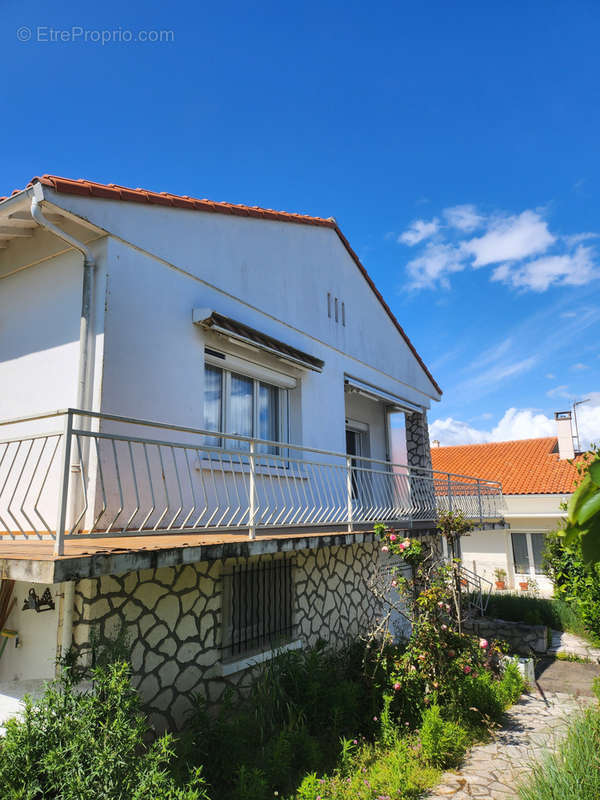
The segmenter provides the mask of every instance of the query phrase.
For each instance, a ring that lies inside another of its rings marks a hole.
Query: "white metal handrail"
[[[461,562],[458,567],[461,585],[470,597],[469,604],[482,616],[485,614],[493,586],[491,581],[475,572],[464,567]]]
[[[269,441],[116,415],[68,409],[0,423],[14,428],[17,434],[0,442],[0,537],[54,538],[57,552],[62,552],[64,540],[71,537],[247,530],[252,537],[260,529],[342,526],[349,530],[376,522],[407,524],[434,520],[440,510],[455,509],[480,522],[499,518],[500,483],[435,471],[288,443]],[[50,432],[17,432],[52,417],[62,421],[62,429]]]

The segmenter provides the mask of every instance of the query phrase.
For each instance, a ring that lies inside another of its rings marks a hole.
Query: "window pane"
[[[222,404],[223,374],[222,370],[212,366],[206,365],[205,370],[204,407],[204,429],[218,432],[222,431]],[[221,439],[218,437],[205,437],[205,444],[212,446],[221,446]]]
[[[258,425],[257,438],[273,441],[279,441],[279,402],[279,390],[275,387],[260,382],[258,392]],[[258,452],[269,453],[276,453],[278,448],[274,446],[264,445],[259,445],[257,448]]]
[[[527,547],[527,538],[525,533],[511,533],[515,571],[521,574],[529,574],[529,561]]]
[[[233,373],[231,375],[231,392],[229,408],[228,433],[252,437],[253,403],[253,380]],[[249,449],[249,443],[245,442],[237,442],[230,444],[238,449]]]
[[[545,548],[546,538],[544,534],[536,533],[531,534],[532,545],[534,560],[535,574],[543,574],[542,564],[543,560],[543,553]]]

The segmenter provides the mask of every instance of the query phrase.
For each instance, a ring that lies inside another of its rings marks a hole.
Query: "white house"
[[[372,531],[377,520],[415,531],[431,530],[436,511],[435,480],[449,481],[431,472],[426,411],[442,392],[333,219],[325,219],[44,175],[0,203],[0,415],[4,432],[0,448],[0,563],[4,596],[17,598],[0,627],[12,634],[0,658],[0,681],[38,680],[53,675],[55,658],[72,646],[83,655],[94,629],[101,639],[121,626],[129,638],[138,685],[160,727],[180,722],[189,706],[190,693],[200,690],[217,701],[226,685],[243,683],[249,664],[266,659],[275,646],[295,647],[323,638],[335,644],[358,631],[374,612],[365,584],[377,550]],[[498,521],[499,484],[462,478],[451,483],[481,521]],[[406,415],[408,465],[390,464],[390,414]]]
[[[434,442],[431,452],[433,468],[459,474],[468,467],[471,474],[500,481],[503,487],[504,517],[511,529],[475,531],[461,540],[461,554],[464,565],[490,581],[495,581],[495,570],[505,570],[507,589],[520,591],[520,584],[535,582],[543,594],[550,595],[553,589],[551,581],[543,574],[542,563],[546,534],[557,529],[564,514],[561,505],[568,500],[578,477],[571,425],[571,411],[555,413],[558,436],[493,443],[440,447]]]

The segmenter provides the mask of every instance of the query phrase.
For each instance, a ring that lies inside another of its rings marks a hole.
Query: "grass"
[[[567,736],[556,753],[550,754],[539,764],[535,765],[531,775],[519,788],[519,800],[598,800],[600,796],[600,710],[595,707],[578,716],[571,722]]]
[[[511,621],[545,625],[555,630],[564,631],[580,636],[595,645],[600,646],[600,640],[588,630],[576,611],[569,604],[562,600],[554,598],[539,598],[507,593],[499,594],[490,595],[486,616]]]

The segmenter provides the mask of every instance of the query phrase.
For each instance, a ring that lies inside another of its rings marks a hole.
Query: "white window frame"
[[[535,568],[535,562],[532,536],[547,536],[547,532],[543,531],[534,531],[512,530],[510,531],[511,541],[511,555],[514,572],[516,576],[527,576],[536,579],[541,575],[545,573],[542,572],[538,573]],[[514,555],[514,547],[512,537],[514,533],[525,535],[526,539],[528,566],[528,571],[525,573],[517,571]]]
[[[259,417],[259,384],[262,383],[277,390],[278,429],[276,442],[282,445],[289,445],[289,389],[296,385],[295,380],[275,371],[250,362],[246,362],[242,359],[224,354],[222,357],[205,352],[205,367],[209,366],[222,370],[221,415],[221,431],[216,431],[210,437],[221,441],[221,446],[227,446],[235,450],[235,440],[229,440],[225,438],[228,434],[227,427],[230,416],[231,388],[232,372],[253,381],[253,407],[252,430],[251,438],[258,439]],[[282,448],[280,446],[275,454],[280,456]]]

